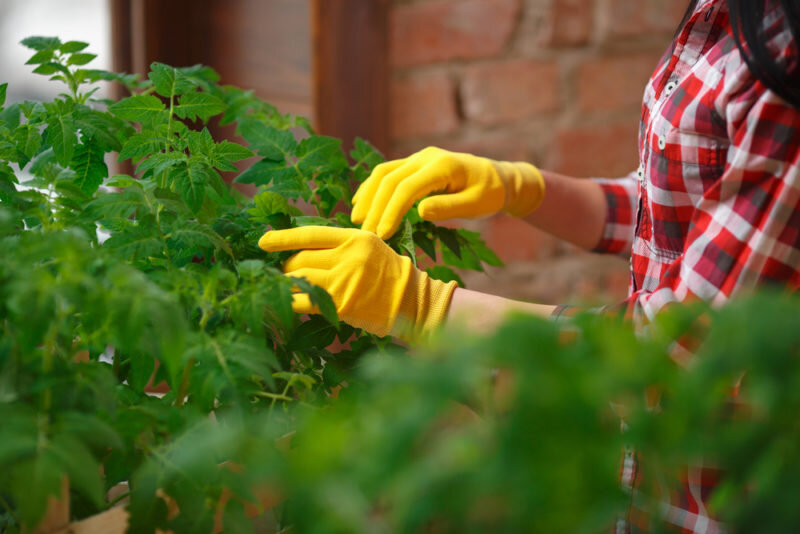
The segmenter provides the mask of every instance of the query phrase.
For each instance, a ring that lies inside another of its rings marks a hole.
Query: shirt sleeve
[[[600,185],[605,195],[607,206],[606,220],[600,242],[593,248],[592,252],[630,256],[635,227],[636,204],[638,200],[638,191],[639,183],[636,171],[625,177],[617,179],[597,178],[591,179]]]
[[[718,183],[703,196],[693,216],[682,254],[669,265],[655,289],[635,291],[623,302],[593,311],[609,313],[621,313],[632,320],[636,329],[641,331],[662,310],[672,303],[689,302],[700,299],[714,306],[722,305],[735,293],[761,285],[776,285],[797,289],[800,281],[800,112],[757,82],[733,96],[722,106],[726,111],[730,144],[723,173]],[[576,314],[579,308],[561,307],[554,312],[555,319]]]

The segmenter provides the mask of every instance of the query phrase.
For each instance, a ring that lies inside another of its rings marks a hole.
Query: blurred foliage
[[[107,489],[129,482],[130,532],[211,532],[220,511],[225,532],[253,532],[245,507],[270,494],[281,530],[302,533],[462,532],[606,532],[633,504],[658,516],[657,487],[667,493],[680,467],[700,459],[713,461],[724,473],[711,511],[741,532],[794,532],[800,529],[800,465],[798,461],[800,397],[798,299],[792,295],[755,295],[714,311],[701,306],[673,308],[641,334],[617,317],[586,315],[565,325],[516,315],[487,337],[453,329],[411,355],[388,339],[377,339],[339,323],[328,294],[302,280],[288,280],[278,269],[288,254],[267,255],[255,246],[264,229],[310,224],[348,225],[350,192],[382,158],[368,143],[358,140],[347,158],[338,140],[314,134],[305,119],[283,115],[245,90],[220,85],[212,69],[154,64],[148,80],[83,67],[92,59],[84,43],[37,37],[24,40],[36,71],[66,84],[67,92],[53,102],[4,104],[6,85],[0,85],[0,524],[0,532],[17,532],[41,519],[49,496],[59,496],[63,476],[69,478],[72,516],[77,520],[108,508]],[[499,262],[475,233],[435,227],[412,212],[389,244],[416,261],[418,251],[432,275],[446,279],[458,276],[445,265],[476,269]],[[647,471],[644,484],[634,494],[619,488],[619,465],[624,451],[636,451]],[[290,298],[295,286],[310,293],[325,313],[308,319],[291,313]],[[703,340],[687,369],[672,362],[675,340],[690,334]],[[92,100],[93,84],[103,80],[123,83],[132,95],[116,102]],[[204,123],[233,123],[248,145],[214,140]],[[258,185],[258,195],[249,200],[224,184],[220,172],[236,173],[236,181]],[[108,177],[108,155],[135,164],[134,175]],[[163,396],[147,393],[147,383],[164,381],[170,387]]]
[[[797,500],[800,495],[800,365],[800,330],[796,325],[800,304],[796,296],[767,294],[736,300],[717,312],[701,306],[675,308],[660,317],[647,334],[635,334],[630,325],[615,317],[587,315],[576,318],[567,335],[560,325],[532,317],[513,316],[492,335],[481,337],[458,331],[447,333],[433,347],[408,356],[370,355],[362,359],[360,386],[343,391],[337,404],[307,413],[297,432],[288,463],[283,465],[283,486],[287,491],[286,522],[301,532],[330,533],[360,532],[607,532],[634,505],[658,518],[662,510],[656,495],[680,491],[679,475],[686,465],[711,464],[722,473],[709,513],[729,524],[733,532],[796,532],[800,526]],[[642,482],[635,494],[620,488],[619,470],[624,452],[633,450],[642,463]],[[687,369],[671,359],[676,339],[708,331]],[[498,368],[510,373],[511,381],[499,390],[494,372]],[[650,532],[672,531],[656,520]]]

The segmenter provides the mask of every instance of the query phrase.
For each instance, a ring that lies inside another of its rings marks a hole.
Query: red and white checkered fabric
[[[628,299],[604,310],[624,312],[640,330],[668,304],[700,299],[720,306],[736,293],[764,284],[776,284],[796,290],[800,284],[800,112],[755,79],[740,55],[733,38],[725,0],[700,0],[693,14],[658,65],[645,90],[639,137],[640,170],[616,180],[599,179],[608,200],[608,217],[597,252],[631,255],[631,274]],[[708,514],[705,505],[720,473],[695,465],[679,475],[681,492],[664,501],[662,519],[679,533],[719,533],[723,527]],[[784,66],[797,64],[798,52],[781,10],[772,5],[763,23],[770,53]],[[623,459],[621,478],[626,487],[636,487],[640,476],[635,454]],[[635,512],[616,526],[619,533],[645,529],[648,520]],[[557,308],[556,315],[572,315],[577,309]]]
[[[645,90],[639,140],[640,170],[620,180],[599,180],[608,197],[608,218],[598,252],[631,253],[630,297],[622,304],[639,325],[653,318],[667,303],[699,298],[720,305],[738,291],[768,282],[797,287],[800,283],[800,120],[800,113],[755,79],[736,50],[724,0],[701,0],[692,16],[658,66]],[[797,49],[780,10],[772,10],[765,19],[770,49],[782,63],[797,62]]]

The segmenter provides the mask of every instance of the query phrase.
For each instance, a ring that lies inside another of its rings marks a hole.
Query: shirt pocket
[[[701,200],[719,181],[724,170],[728,140],[669,127],[661,136],[654,135],[651,141],[647,186],[647,207],[651,229],[650,244],[656,254],[663,258],[675,258],[683,252],[686,237],[695,211]]]

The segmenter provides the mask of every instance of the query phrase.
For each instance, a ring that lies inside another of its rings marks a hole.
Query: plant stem
[[[119,495],[108,503],[107,502],[106,509],[110,509],[111,508],[118,503],[131,495],[131,491],[127,491]]]
[[[293,399],[283,394],[278,394],[267,392],[255,392],[254,395],[258,397],[272,399],[273,403],[278,400],[287,402],[291,402]]]
[[[114,374],[119,382],[119,376],[121,364],[120,359],[121,361],[121,355],[116,347],[114,349],[112,364],[112,369]]]
[[[178,407],[183,407],[188,390],[190,373],[193,367],[195,362],[194,358],[190,358],[183,370],[181,381],[176,397],[175,404]]]
[[[295,377],[291,376],[288,381],[282,393],[279,395],[273,393],[265,392],[256,392],[256,396],[266,398],[272,399],[268,412],[268,416],[271,416],[276,402],[277,400],[281,400],[285,402],[290,402],[293,400],[288,397],[288,391],[295,381]]]
[[[22,526],[20,519],[7,501],[0,495],[0,503],[4,507],[14,520],[18,526]]]

